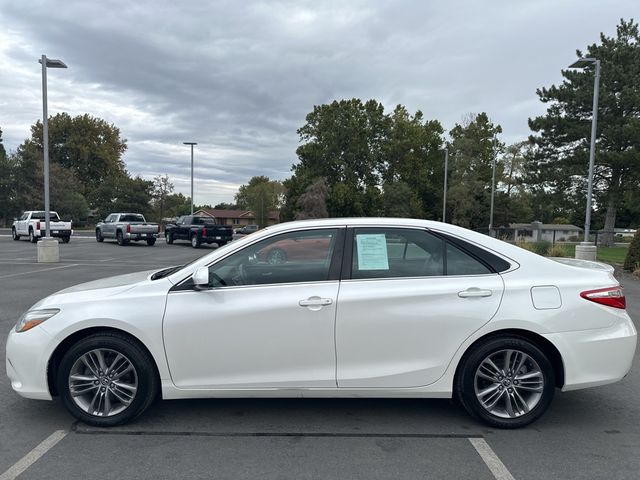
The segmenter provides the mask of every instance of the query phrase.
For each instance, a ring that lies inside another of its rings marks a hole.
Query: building
[[[515,240],[521,239],[527,242],[548,241],[553,243],[567,241],[576,241],[576,237],[580,238],[583,229],[574,225],[566,224],[544,224],[538,221],[528,223],[514,223],[509,225],[509,229],[513,229],[513,235]]]
[[[231,225],[238,228],[251,224],[257,224],[256,216],[251,211],[245,210],[236,210],[216,209],[204,208],[194,212],[194,215],[214,217],[217,221],[218,224]],[[279,223],[279,211],[271,211],[268,216],[268,225]]]

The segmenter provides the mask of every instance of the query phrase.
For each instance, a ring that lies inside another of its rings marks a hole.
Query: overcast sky
[[[503,142],[515,142],[528,137],[527,119],[545,111],[534,90],[561,81],[560,71],[575,60],[575,50],[599,41],[600,31],[613,36],[620,18],[628,19],[640,12],[637,0],[363,1],[202,1],[164,2],[157,0],[68,0],[62,1],[0,0],[0,123],[6,148],[12,152],[30,133],[29,127],[42,116],[39,55],[62,59],[70,69],[49,71],[49,115],[65,111],[73,115],[88,113],[118,126],[129,147],[124,157],[129,171],[149,179],[158,174],[169,174],[178,192],[189,193],[189,151],[182,141],[196,141],[196,204],[231,201],[237,188],[255,174],[281,180],[289,176],[299,139],[296,132],[313,106],[345,98],[378,99],[389,110],[401,103],[413,111],[422,110],[428,119],[439,119],[448,131],[468,113],[485,111],[504,128]]]

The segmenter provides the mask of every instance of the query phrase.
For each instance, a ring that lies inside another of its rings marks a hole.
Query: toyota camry
[[[279,224],[219,248],[190,264],[98,280],[68,288],[36,302],[19,320],[7,339],[6,366],[13,390],[26,398],[49,400],[58,395],[66,408],[81,421],[98,426],[119,425],[140,415],[156,398],[171,399],[219,397],[351,397],[456,398],[471,415],[493,427],[516,428],[533,422],[547,410],[557,388],[566,391],[613,383],[629,372],[636,347],[636,328],[626,312],[623,290],[607,266],[594,262],[552,261],[508,243],[448,224],[421,220],[361,218],[312,220]]]

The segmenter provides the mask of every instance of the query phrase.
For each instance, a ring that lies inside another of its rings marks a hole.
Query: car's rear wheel
[[[65,236],[61,237],[63,243],[69,243],[70,241],[70,236]]]
[[[71,347],[62,358],[58,371],[57,386],[63,403],[70,413],[78,419],[88,424],[101,427],[113,426],[124,423],[136,417],[146,410],[155,398],[158,388],[157,378],[151,357],[135,341],[124,335],[105,332],[92,335],[81,340]]]
[[[104,241],[104,237],[102,236],[101,229],[96,229],[96,233],[95,231],[96,237],[96,241],[98,242],[102,242]]]
[[[20,240],[20,235],[18,235],[15,228],[12,228],[12,237],[14,241]]]
[[[552,364],[542,350],[526,339],[514,336],[493,337],[479,344],[464,356],[456,379],[456,393],[463,406],[473,416],[494,427],[501,428],[518,428],[529,424],[538,419],[548,408],[553,398],[555,390],[555,374]]]
[[[193,234],[191,237],[191,244],[193,248],[197,248],[200,247],[201,242],[197,234]]]
[[[38,240],[34,233],[33,229],[30,228],[29,231],[29,241],[32,243],[37,243],[37,239]]]
[[[150,239],[147,239],[147,244],[148,246],[152,246],[155,245],[156,241],[156,239],[154,238]]]
[[[124,237],[122,231],[118,230],[116,234],[116,240],[118,245],[123,246],[127,244],[128,242]]]

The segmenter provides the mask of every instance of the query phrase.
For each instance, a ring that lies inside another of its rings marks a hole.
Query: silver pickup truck
[[[148,223],[142,214],[130,213],[112,213],[103,221],[97,224],[95,233],[97,242],[102,242],[106,239],[116,239],[118,245],[125,245],[133,241],[146,241],[149,246],[154,245],[158,236],[159,230],[159,225],[155,223]]]

